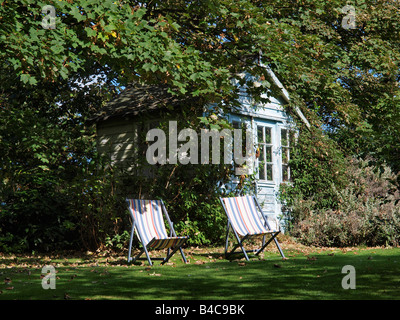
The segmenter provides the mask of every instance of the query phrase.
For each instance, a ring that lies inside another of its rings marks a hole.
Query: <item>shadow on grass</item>
[[[67,266],[57,267],[57,285],[55,290],[45,290],[41,288],[40,270],[34,270],[29,279],[22,273],[18,274],[16,269],[13,275],[8,269],[1,269],[3,278],[8,277],[12,279],[13,290],[6,290],[2,285],[0,299],[111,299],[172,300],[176,299],[185,300],[193,299],[200,300],[232,300],[297,299],[301,300],[314,299],[400,299],[400,289],[400,249],[390,249],[392,250],[361,251],[357,253],[336,253],[330,256],[325,252],[307,256],[303,255],[292,256],[287,260],[282,260],[278,254],[267,254],[264,259],[252,258],[250,262],[220,260],[221,254],[193,253],[189,254],[190,264],[181,264],[179,254],[173,258],[173,265],[160,266],[157,262],[152,268],[145,265],[121,265],[79,266],[73,267]],[[341,285],[344,275],[341,268],[346,265],[353,265],[356,271],[356,290],[344,290]],[[210,263],[205,257],[213,259]]]

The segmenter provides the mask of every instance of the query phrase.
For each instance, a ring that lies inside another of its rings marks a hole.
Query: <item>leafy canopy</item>
[[[257,86],[245,82],[252,77],[239,79],[240,84],[246,85],[255,103],[262,101],[261,93],[267,90],[276,91],[266,69],[253,64],[261,52],[264,65],[269,65],[290,93],[292,101],[286,109],[297,120],[291,106],[299,106],[315,128],[322,128],[336,143],[330,145],[320,133],[301,134],[302,138],[310,140],[298,154],[312,156],[314,152],[306,146],[320,140],[319,150],[329,150],[325,158],[315,154],[315,165],[328,175],[326,181],[335,181],[334,173],[325,165],[339,157],[337,152],[330,152],[333,145],[352,155],[372,155],[378,163],[387,162],[395,171],[399,171],[400,148],[399,77],[400,42],[399,2],[361,0],[354,4],[356,28],[348,30],[342,27],[344,1],[288,0],[201,0],[194,1],[172,0],[123,1],[67,0],[63,1],[1,0],[0,5],[0,184],[1,200],[0,226],[6,245],[11,243],[29,247],[40,246],[48,240],[53,243],[65,239],[67,231],[84,233],[85,228],[99,231],[92,234],[96,240],[84,242],[99,245],[104,237],[118,231],[122,222],[112,214],[104,215],[114,201],[106,196],[113,193],[103,186],[112,173],[99,169],[100,160],[96,152],[94,130],[84,126],[85,121],[125,84],[132,81],[167,84],[175,94],[198,98],[195,108],[201,109],[205,102],[213,102],[220,106],[234,106],[238,104],[239,92],[231,80],[244,71],[259,80]],[[50,14],[41,10],[47,5],[55,6],[55,29],[43,29],[42,22]],[[38,221],[43,212],[60,226],[56,237]],[[310,169],[304,177],[299,169],[299,181],[318,181]],[[308,164],[304,157],[297,162],[299,168]],[[190,195],[189,190],[181,190],[182,194]]]

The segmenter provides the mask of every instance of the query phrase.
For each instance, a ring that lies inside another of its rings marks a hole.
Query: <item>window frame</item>
[[[289,164],[291,159],[291,150],[292,150],[295,143],[296,136],[295,135],[295,130],[292,129],[287,127],[281,127],[280,130],[280,136],[281,158],[281,166],[280,164],[281,173],[282,177],[281,178],[282,182],[287,183],[292,181],[291,169]],[[284,142],[284,132],[286,131],[285,137],[286,143],[285,145]],[[286,155],[285,157],[283,156]]]
[[[276,164],[274,161],[274,140],[273,138],[274,130],[273,126],[266,124],[256,123],[257,141],[257,150],[259,150],[258,164],[257,168],[258,180],[267,183],[274,183],[275,179],[274,166]],[[269,130],[270,140],[271,141],[267,142],[266,137],[267,137],[266,132],[267,128]],[[267,147],[270,151],[270,161],[267,161]],[[262,128],[262,138],[260,143],[259,128]],[[263,174],[261,175],[260,169],[261,165],[263,168]],[[270,180],[268,173],[268,166],[270,169]]]

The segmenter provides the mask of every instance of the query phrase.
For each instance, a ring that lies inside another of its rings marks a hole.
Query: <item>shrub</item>
[[[300,138],[291,153],[290,167],[292,179],[295,183],[281,185],[280,199],[289,207],[294,207],[312,204],[312,208],[337,208],[339,201],[337,191],[344,187],[348,182],[348,178],[346,175],[347,161],[336,143],[327,137],[319,129],[313,129],[300,132]],[[293,210],[288,220],[293,221],[301,220],[304,214],[303,210]],[[299,202],[300,200],[305,202]]]
[[[292,224],[291,234],[305,244],[320,246],[350,246],[363,244],[372,246],[385,245],[398,246],[400,239],[400,209],[398,205],[399,197],[399,192],[391,183],[396,177],[387,166],[382,172],[376,172],[373,167],[368,166],[368,161],[350,160],[348,170],[349,184],[343,189],[335,191],[338,199],[338,204],[336,208],[322,209],[315,206],[315,202],[311,199],[304,200],[300,195],[293,201],[292,212],[298,219]]]
[[[224,164],[222,160],[220,164],[204,164],[200,165],[194,164],[149,164],[145,158],[139,155],[136,163],[137,169],[134,175],[132,173],[122,174],[121,189],[125,195],[134,198],[142,198],[163,199],[171,219],[174,223],[174,228],[177,234],[189,236],[188,245],[199,245],[222,244],[226,229],[226,217],[218,198],[236,190],[226,190],[225,185],[229,185],[234,174],[232,164]],[[197,118],[188,117],[178,120],[180,126],[199,130],[203,125],[209,128],[231,128],[224,120],[209,117],[206,122],[204,117]],[[238,186],[232,188],[243,190],[251,187],[253,176],[241,176],[241,182]],[[167,131],[168,121],[161,121],[157,125]],[[221,143],[220,155],[223,156],[223,143]]]
[[[188,244],[193,245],[206,245],[220,243],[226,227],[226,218],[219,201],[218,197],[223,191],[218,189],[218,185],[221,181],[223,175],[227,174],[223,166],[213,165],[167,165],[169,164],[152,168],[157,170],[156,176],[152,177],[138,176],[131,176],[125,175],[121,189],[128,193],[129,197],[138,198],[143,198],[162,199],[165,205],[171,219],[174,223],[174,229],[180,235],[185,235],[189,236]]]
[[[72,123],[63,116],[52,118],[45,112],[26,107],[20,109],[0,108],[0,191],[0,251],[4,252],[61,250],[66,249],[96,249],[105,243],[105,237],[114,235],[120,221],[117,214],[119,202],[113,190],[116,184],[113,172],[96,152],[94,141],[93,129],[84,129],[83,119],[79,119],[78,124]]]

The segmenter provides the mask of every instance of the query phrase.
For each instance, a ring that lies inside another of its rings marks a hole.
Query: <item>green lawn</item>
[[[151,269],[146,263],[135,265],[127,265],[125,256],[108,256],[103,257],[95,255],[63,256],[0,256],[0,300],[20,299],[25,300],[49,299],[53,300],[116,299],[173,300],[177,299],[224,300],[244,299],[248,300],[269,299],[321,300],[342,299],[400,299],[400,248],[385,248],[318,249],[302,248],[297,250],[295,245],[288,246],[282,245],[288,259],[283,261],[273,248],[260,259],[253,256],[249,262],[240,259],[229,261],[222,258],[222,248],[188,249],[184,250],[191,263],[183,264],[178,253],[173,257],[168,265],[160,266],[157,260]],[[43,265],[53,265],[56,271],[56,289],[42,289],[41,270]],[[356,289],[343,289],[341,284],[344,276],[341,269],[346,265],[352,265],[356,272]]]

